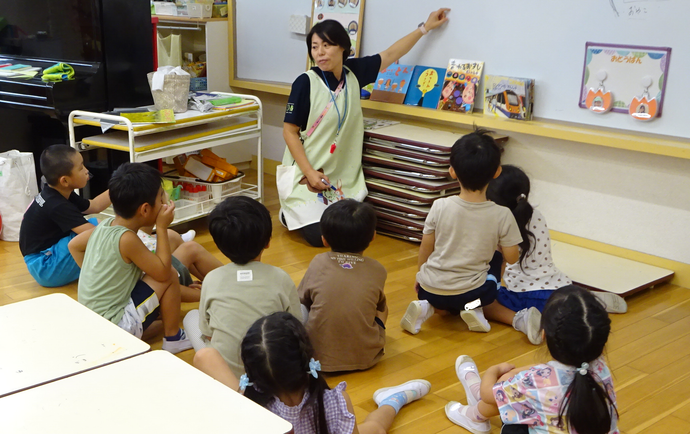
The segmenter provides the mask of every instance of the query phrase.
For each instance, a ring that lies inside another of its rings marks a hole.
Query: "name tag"
[[[253,279],[253,274],[252,270],[238,270],[237,273],[237,281],[239,282],[248,281],[252,281]]]

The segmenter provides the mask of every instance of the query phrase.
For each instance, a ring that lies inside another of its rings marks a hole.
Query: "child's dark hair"
[[[326,208],[320,220],[320,229],[328,244],[334,252],[353,253],[363,252],[369,245],[375,234],[377,219],[374,209],[370,204],[357,201],[353,199],[344,199],[333,204]]]
[[[137,210],[142,204],[147,203],[154,207],[159,191],[162,187],[162,180],[160,172],[154,168],[144,163],[124,163],[114,171],[108,184],[110,198],[112,203],[115,214],[126,219],[131,218],[136,214]]]
[[[246,388],[245,396],[264,406],[281,393],[292,393],[304,390],[310,394],[302,410],[312,407],[317,434],[328,434],[323,399],[324,391],[330,389],[323,377],[318,372],[316,378],[310,374],[309,362],[313,358],[314,352],[305,328],[300,321],[288,312],[277,312],[259,319],[250,327],[241,344],[241,356],[247,376],[254,386]]]
[[[243,265],[255,259],[268,244],[272,234],[272,224],[270,214],[264,205],[254,199],[244,196],[232,196],[219,203],[210,214],[208,219],[209,231],[216,245],[223,254],[236,264]]]
[[[72,160],[73,156],[79,152],[70,146],[62,144],[57,144],[50,146],[43,151],[40,157],[40,169],[48,184],[52,186],[58,185],[59,181],[62,176],[69,176],[74,168],[74,164]]]
[[[520,231],[523,240],[519,245],[521,250],[519,260],[520,267],[524,272],[523,263],[524,260],[534,247],[536,237],[529,229],[529,224],[533,214],[533,208],[529,202],[530,185],[530,181],[527,175],[518,167],[511,165],[503,165],[501,173],[499,177],[490,181],[486,194],[488,199],[501,206],[509,208],[513,214]]]
[[[306,38],[308,53],[310,59],[314,64],[314,59],[311,53],[311,48],[313,35],[315,34],[321,39],[329,44],[338,46],[344,49],[343,54],[343,63],[349,57],[351,49],[351,39],[347,31],[337,20],[328,19],[318,23],[312,27]]]
[[[501,150],[494,140],[490,135],[491,131],[475,127],[475,131],[462,137],[452,146],[450,160],[451,165],[456,174],[461,185],[468,190],[473,191],[481,191],[493,178],[500,165],[501,157]]]
[[[610,332],[610,320],[602,303],[588,291],[576,285],[568,285],[555,291],[547,301],[542,316],[542,327],[545,333],[547,346],[553,358],[563,364],[576,367],[575,375],[566,392],[559,411],[559,426],[564,427],[564,420],[579,433],[604,434],[610,431],[612,415],[617,409],[611,397],[607,392],[595,379],[596,373],[588,369],[583,376],[579,371],[585,363],[589,364],[601,356]]]

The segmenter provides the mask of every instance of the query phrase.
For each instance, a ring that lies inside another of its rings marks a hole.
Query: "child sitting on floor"
[[[517,320],[515,312],[495,302],[503,258],[509,263],[517,262],[519,255],[520,231],[510,210],[487,200],[486,190],[490,181],[501,173],[501,151],[487,131],[480,129],[459,139],[451,149],[449,172],[452,178],[458,179],[461,189],[460,195],[438,199],[434,201],[425,223],[418,261],[420,269],[417,275],[417,289],[419,301],[412,301],[401,321],[401,328],[413,334],[418,333],[422,325],[437,309],[461,316],[471,331],[488,332],[491,328],[486,318],[508,324],[519,323],[518,329],[526,334],[531,340],[538,335],[539,321],[534,315],[537,310],[523,312]]]
[[[499,415],[506,428],[524,427],[524,432],[535,433],[590,433],[595,434],[618,433],[616,399],[610,372],[603,358],[603,353],[610,331],[610,320],[602,304],[588,291],[573,285],[569,285],[556,290],[546,302],[542,318],[543,331],[549,351],[554,360],[547,363],[515,369],[515,365],[504,363],[490,367],[480,380],[476,366],[469,356],[460,356],[456,362],[456,371],[466,393],[468,406],[452,401],[445,406],[446,415],[451,421],[475,434],[490,433],[491,427],[488,418]]]
[[[80,272],[80,268],[71,256],[67,247],[69,241],[78,234],[94,227],[98,223],[95,218],[87,220],[84,215],[99,213],[110,205],[109,192],[105,191],[92,200],[88,200],[76,194],[73,190],[84,188],[89,180],[89,173],[83,162],[81,154],[75,149],[66,145],[52,145],[44,150],[40,157],[40,166],[47,183],[25,212],[20,228],[19,246],[30,275],[41,285],[47,287],[56,287],[65,285],[78,279]]]
[[[513,214],[519,227],[523,240],[520,244],[520,257],[516,263],[506,265],[503,277],[504,287],[499,288],[497,299],[500,304],[519,313],[524,309],[535,308],[542,312],[547,300],[555,289],[572,284],[571,280],[554,265],[549,232],[544,216],[529,203],[530,181],[526,173],[516,166],[504,165],[500,176],[490,182],[487,191],[487,198],[497,204],[509,208]],[[593,292],[610,313],[626,313],[627,305],[624,299],[616,294],[605,292]]]
[[[260,317],[278,311],[288,311],[301,319],[301,309],[295,285],[289,275],[279,268],[261,262],[262,253],[269,245],[272,232],[272,224],[269,212],[263,204],[246,196],[232,196],[220,203],[208,216],[209,231],[220,251],[233,262],[211,271],[203,282],[199,310],[191,310],[184,319],[185,328],[189,333],[196,351],[208,346],[217,350],[238,378],[244,371],[240,358],[239,347],[247,329]]]
[[[385,269],[377,260],[361,255],[374,237],[377,219],[374,210],[369,204],[346,198],[327,207],[321,218],[320,225],[324,245],[330,247],[333,251],[315,256],[298,288],[301,303],[309,310],[306,328],[323,371],[328,372],[366,369],[376,364],[383,354],[385,339],[385,323],[388,313],[384,288],[387,274]]]
[[[344,382],[339,383],[335,389],[330,389],[320,372],[320,362],[314,359],[314,352],[305,329],[301,322],[289,313],[278,312],[255,321],[242,341],[241,354],[247,373],[238,380],[223,361],[217,351],[207,348],[195,355],[194,366],[235,390],[242,392],[249,398],[291,423],[295,434],[326,434],[330,433],[347,434],[375,434],[387,432],[402,407],[426,395],[430,389],[430,382],[423,380],[412,380],[397,386],[379,389],[374,392],[373,398],[378,408],[369,414],[361,424],[356,424],[353,406]]]
[[[177,275],[171,265],[171,253],[167,232],[167,228],[174,218],[174,203],[162,204],[163,192],[161,174],[155,169],[143,163],[125,163],[114,172],[109,182],[109,186],[115,217],[106,219],[95,228],[82,233],[70,241],[69,249],[75,260],[82,268],[78,286],[78,301],[130,333],[141,338],[144,331],[160,314],[164,330],[163,349],[175,354],[193,347],[180,327],[180,288]],[[136,234],[141,227],[155,223],[159,229],[158,246],[155,254],[147,249]]]
[[[200,302],[201,283],[209,272],[221,266],[221,262],[217,259],[201,245],[193,241],[196,233],[193,229],[181,235],[172,230],[168,229],[169,244],[172,251],[172,265],[178,275],[182,302]],[[137,234],[149,251],[155,253],[157,245],[157,237],[153,232],[153,226],[147,226],[140,229]],[[192,277],[198,278],[196,282]]]

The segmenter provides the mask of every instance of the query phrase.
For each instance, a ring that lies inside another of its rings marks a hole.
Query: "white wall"
[[[511,134],[503,161],[523,168],[533,180],[531,202],[539,205],[552,229],[566,233],[690,264],[690,252],[688,245],[690,234],[690,160],[686,160],[565,141]]]
[[[669,259],[690,264],[690,160],[686,160],[571,142],[510,133],[503,162],[520,166],[527,172],[532,181],[531,203],[537,204],[547,219],[550,228],[561,232]],[[282,123],[287,97],[261,93],[260,97],[265,108],[264,152],[265,158],[281,161],[285,146],[282,136]]]

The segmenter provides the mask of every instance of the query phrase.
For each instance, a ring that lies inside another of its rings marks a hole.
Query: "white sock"
[[[481,380],[479,376],[473,372],[468,372],[465,376],[465,381],[467,385],[468,385],[473,396],[477,401],[481,400],[480,392]]]
[[[180,235],[183,241],[184,242],[188,242],[194,240],[196,234],[195,230],[190,230],[185,233]]]
[[[474,406],[467,406],[466,409],[466,416],[472,420],[478,422],[483,422],[489,419],[485,417],[478,411],[478,406],[476,405],[472,405]]]

